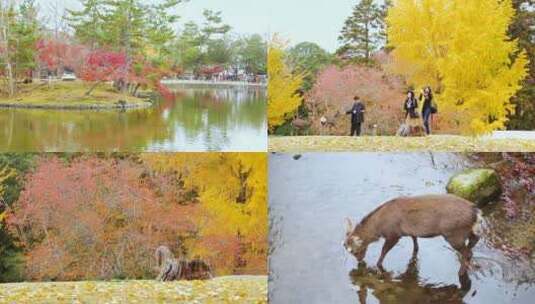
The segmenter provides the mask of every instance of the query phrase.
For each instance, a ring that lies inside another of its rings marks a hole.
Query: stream
[[[419,239],[420,250],[416,259],[411,259],[412,239],[404,238],[389,252],[384,262],[385,273],[378,271],[375,266],[382,246],[382,240],[370,245],[365,260],[368,265],[357,265],[356,259],[345,251],[342,245],[345,235],[345,217],[350,217],[354,222],[362,218],[385,201],[400,196],[445,193],[445,187],[451,175],[475,165],[465,155],[450,153],[310,153],[297,156],[289,154],[271,154],[269,161],[270,251],[269,263],[270,267],[269,298],[271,304],[288,303],[532,303],[535,296],[535,262],[529,259],[510,258],[491,246],[484,235],[473,251],[472,267],[467,278],[458,277],[459,263],[456,254],[442,238]],[[484,217],[493,219],[494,227],[499,227],[495,221],[507,222],[502,212],[492,204],[484,209]]]

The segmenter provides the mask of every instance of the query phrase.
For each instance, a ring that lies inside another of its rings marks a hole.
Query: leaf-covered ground
[[[433,135],[424,137],[368,136],[360,137],[338,136],[305,136],[283,137],[269,136],[269,151],[276,152],[303,152],[326,151],[364,151],[377,152],[386,151],[402,151],[406,152],[415,151],[458,152],[535,152],[535,140],[511,139],[496,139],[485,137],[472,137],[452,135]]]
[[[143,303],[267,303],[267,276],[228,276],[205,281],[186,281],[160,282],[153,280],[108,281],[57,282],[35,283],[16,283],[0,284],[0,303],[29,303],[33,304],[44,303]]]

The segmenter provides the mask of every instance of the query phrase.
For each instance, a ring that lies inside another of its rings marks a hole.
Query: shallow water
[[[0,151],[125,151],[265,151],[267,143],[266,102],[265,89],[253,87],[238,87],[220,86],[213,88],[204,86],[184,87],[170,86],[176,93],[176,99],[162,102],[151,108],[122,111],[118,110],[84,111],[27,109],[0,109]]]
[[[358,267],[355,258],[347,253],[342,245],[345,234],[344,217],[351,217],[354,221],[363,217],[383,202],[398,196],[434,193],[444,193],[449,178],[455,173],[472,164],[463,155],[434,153],[395,154],[367,153],[313,153],[304,155],[296,161],[290,154],[271,154],[269,164],[270,246],[270,280],[269,291],[270,303],[494,303],[532,303],[535,296],[533,269],[529,261],[509,260],[499,251],[488,246],[484,238],[473,249],[475,268],[469,272],[469,279],[458,277],[459,264],[456,254],[442,238],[419,239],[419,252],[416,260],[411,260],[412,242],[411,238],[403,238],[386,256],[384,267],[388,273],[379,273],[374,265],[379,257],[382,241],[370,245],[365,260],[367,265]],[[484,210],[487,215],[492,210]]]

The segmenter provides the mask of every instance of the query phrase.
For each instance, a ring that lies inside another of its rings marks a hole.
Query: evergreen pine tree
[[[20,5],[17,20],[13,26],[13,45],[15,46],[14,57],[14,68],[15,78],[31,78],[31,71],[36,67],[36,50],[35,46],[39,38],[39,25],[37,19],[37,9],[35,4],[35,0],[24,0]]]
[[[66,18],[72,28],[74,29],[76,38],[82,43],[88,45],[92,50],[103,46],[106,34],[104,27],[105,26],[105,22],[104,18],[107,12],[107,8],[104,0],[80,0],[83,9],[79,11],[67,10],[68,14]]]
[[[352,15],[346,19],[344,26],[338,39],[343,45],[338,49],[337,54],[354,59],[363,59],[369,62],[371,54],[383,44],[385,39],[384,26],[385,8],[376,4],[373,0],[361,0],[353,9]]]
[[[18,7],[14,2],[8,1],[0,4],[0,74],[4,76],[5,89],[10,97],[17,93],[17,83],[20,78],[31,78],[30,74],[35,65],[36,48],[35,47],[36,43],[39,38],[39,28],[37,20],[37,11],[34,0],[23,0]]]

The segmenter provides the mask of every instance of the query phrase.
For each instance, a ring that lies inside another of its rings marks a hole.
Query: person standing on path
[[[418,118],[417,110],[418,108],[418,102],[413,91],[408,91],[407,93],[407,97],[404,102],[405,118],[405,119],[412,118]]]
[[[409,90],[407,93],[407,97],[404,102],[405,118],[404,125],[407,129],[407,133],[403,133],[403,136],[409,136],[412,134],[412,130],[416,128],[421,126],[421,122],[419,114],[417,113],[418,109],[418,102],[413,91]]]
[[[436,107],[434,106],[433,95],[431,88],[429,86],[424,89],[424,90],[422,94],[420,94],[419,99],[421,102],[423,98],[422,114],[423,124],[427,135],[430,135],[431,132],[430,127],[430,123],[431,115],[435,113],[436,113]]]
[[[354,103],[352,107],[349,111],[346,112],[346,114],[351,114],[351,125],[350,136],[360,136],[361,132],[361,126],[364,121],[364,117],[365,107],[358,96],[354,96]]]

